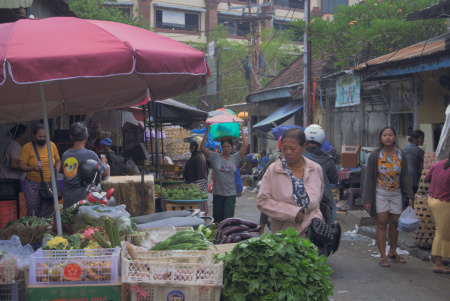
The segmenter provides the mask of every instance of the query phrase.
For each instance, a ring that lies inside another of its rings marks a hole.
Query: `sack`
[[[311,222],[307,232],[307,237],[318,247],[324,247],[329,244],[333,243],[334,239],[334,238],[331,232],[331,228],[329,225],[317,218],[314,218]]]
[[[236,166],[235,178],[236,184],[236,190],[237,194],[241,194],[243,190],[243,186],[239,170]]]
[[[41,181],[41,183],[39,187],[39,195],[42,201],[53,203],[53,194],[52,187],[51,183],[48,183],[44,181]],[[56,184],[57,188],[57,192],[58,200],[61,200],[62,198],[62,193],[61,189],[58,184]]]
[[[410,232],[414,232],[418,230],[420,225],[420,222],[412,207],[408,206],[400,216],[398,222],[398,230],[401,231]]]

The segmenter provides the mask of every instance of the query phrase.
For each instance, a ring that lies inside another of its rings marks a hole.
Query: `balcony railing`
[[[304,9],[304,0],[295,0],[297,1],[291,0],[273,0],[274,4],[277,5],[292,8]]]
[[[156,22],[156,27],[159,28],[166,28],[170,29],[187,31],[198,32],[199,30],[199,26],[197,25],[185,25],[170,23]]]

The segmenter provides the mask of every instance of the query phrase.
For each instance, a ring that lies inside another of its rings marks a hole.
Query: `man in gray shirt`
[[[88,131],[85,125],[79,122],[70,125],[70,137],[74,142],[73,146],[63,154],[62,159],[64,178],[64,208],[67,208],[80,201],[84,198],[83,193],[84,189],[79,183],[77,171],[80,163],[88,159],[92,159],[103,165],[104,170],[103,176],[107,176],[107,171],[105,167],[107,163],[107,159],[102,157],[102,162],[93,151],[85,149],[85,145],[88,139]]]

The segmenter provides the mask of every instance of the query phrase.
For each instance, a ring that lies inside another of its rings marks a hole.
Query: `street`
[[[391,268],[381,268],[378,264],[379,258],[370,256],[379,253],[371,238],[359,235],[353,236],[345,233],[352,230],[341,223],[343,236],[339,250],[328,258],[328,264],[335,271],[331,276],[331,280],[334,285],[334,296],[329,296],[329,300],[344,301],[360,300],[381,301],[398,301],[407,300],[411,301],[434,300],[449,300],[450,288],[450,275],[445,275],[432,273],[432,263],[424,261],[412,256],[403,256],[407,262],[406,264],[395,263],[391,262]],[[235,213],[236,217],[259,223],[259,216],[260,212],[256,207],[256,193],[245,190],[245,194],[237,199]],[[209,210],[212,215],[212,194],[209,194]]]

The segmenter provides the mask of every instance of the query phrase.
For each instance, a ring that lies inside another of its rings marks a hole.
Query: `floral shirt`
[[[378,163],[378,186],[388,191],[396,191],[400,189],[400,177],[402,165],[402,154],[400,149],[396,148],[394,154],[391,156],[389,156],[382,151],[384,150],[380,150],[379,154]]]
[[[423,182],[431,182],[430,187],[428,192],[430,197],[443,201],[450,202],[450,167],[444,170],[444,165],[448,159],[436,162],[431,168],[426,175]]]
[[[285,158],[283,158],[282,160],[281,158],[282,165],[284,169],[288,174],[290,177],[292,181],[293,187],[293,197],[297,206],[305,208],[305,209],[308,208],[310,201],[309,197],[304,186],[304,182],[303,179],[299,179],[294,176],[287,165]]]

